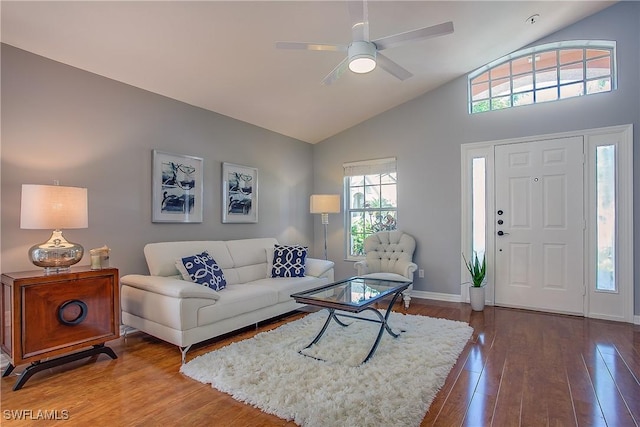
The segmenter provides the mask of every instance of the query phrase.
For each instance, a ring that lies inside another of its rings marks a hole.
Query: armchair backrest
[[[392,231],[382,231],[369,236],[364,240],[363,245],[369,273],[382,272],[398,272],[395,267],[399,260],[412,262],[414,250],[416,246],[415,239],[411,236],[398,230]]]

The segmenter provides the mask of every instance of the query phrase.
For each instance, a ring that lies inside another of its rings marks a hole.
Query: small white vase
[[[483,311],[485,304],[485,285],[479,287],[469,286],[469,298],[472,310],[475,311]]]

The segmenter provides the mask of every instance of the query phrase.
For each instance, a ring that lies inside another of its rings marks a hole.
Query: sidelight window
[[[616,244],[615,240],[616,234],[616,213],[615,209],[616,203],[615,180],[615,145],[602,145],[596,147],[596,216],[597,264],[596,289],[600,291],[616,291],[616,256],[615,252]]]

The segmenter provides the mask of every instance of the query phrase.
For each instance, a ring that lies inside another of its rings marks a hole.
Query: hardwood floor
[[[422,426],[638,426],[640,418],[640,326],[603,321],[501,308],[487,307],[484,312],[472,312],[468,304],[450,303],[413,299],[408,313],[466,321],[474,328],[474,333],[423,420]],[[154,426],[164,425],[251,426],[290,426],[294,424],[262,412],[179,373],[180,355],[176,347],[142,333],[136,333],[107,343],[120,356],[116,361],[104,356],[83,360],[35,374],[20,391],[12,392],[16,375],[1,379],[1,424],[46,426],[58,423],[66,425]],[[188,353],[189,359],[300,317],[305,313],[295,314],[260,325],[259,329],[250,328],[197,346]],[[16,421],[17,416],[27,417],[27,421]],[[59,421],[42,420],[52,416]],[[404,310],[398,303],[395,310]]]

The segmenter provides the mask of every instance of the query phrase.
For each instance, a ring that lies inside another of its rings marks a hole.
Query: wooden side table
[[[111,348],[104,346],[105,342],[119,337],[119,279],[118,270],[114,268],[91,270],[87,267],[73,267],[70,272],[46,275],[43,270],[1,274],[2,287],[1,302],[2,310],[0,347],[10,358],[10,362],[2,376],[6,377],[20,364],[31,362],[18,378],[12,390],[19,390],[32,375],[42,370],[87,357],[103,353],[114,359],[118,358]]]

